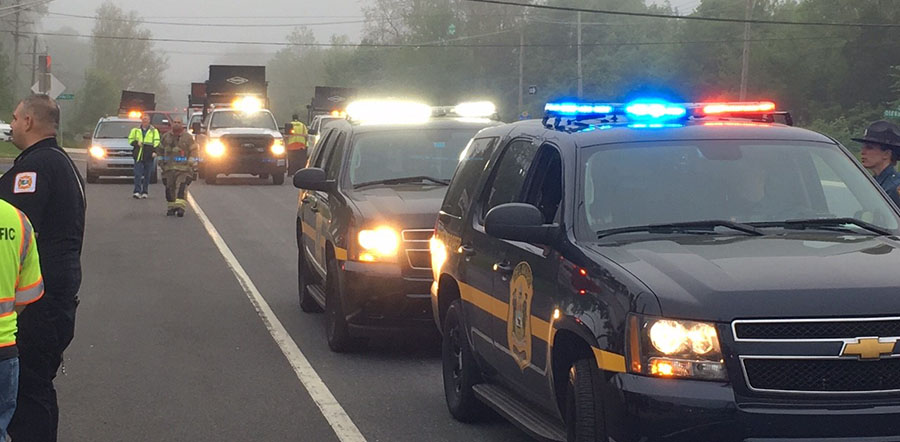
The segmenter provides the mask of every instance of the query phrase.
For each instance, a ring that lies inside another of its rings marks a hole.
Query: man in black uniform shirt
[[[16,442],[56,442],[59,410],[53,380],[62,361],[62,354],[73,338],[77,295],[81,281],[81,259],[86,203],[83,180],[75,165],[56,140],[60,114],[57,104],[46,95],[34,95],[22,100],[15,109],[11,123],[13,143],[23,151],[16,159],[13,167],[0,177],[0,197],[24,212],[30,219],[35,231],[39,256],[45,280],[45,296],[22,313],[18,319],[18,345],[20,356],[20,376],[17,408],[8,432]]]

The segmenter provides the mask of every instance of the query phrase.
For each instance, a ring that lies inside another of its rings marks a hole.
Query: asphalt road
[[[83,262],[84,276],[74,341],[65,355],[65,371],[57,380],[61,408],[60,441],[210,441],[233,440],[282,441],[334,441],[339,439],[299,378],[193,210],[183,219],[166,216],[162,185],[152,185],[149,200],[134,200],[127,180],[88,185],[89,205]],[[297,299],[295,225],[297,191],[288,184],[276,186],[251,178],[224,178],[217,187],[196,182],[189,190],[285,329],[366,441],[506,441],[529,440],[525,434],[494,414],[475,425],[460,424],[450,418],[443,400],[439,351],[434,341],[418,336],[379,340],[357,353],[340,355],[330,352],[325,341],[323,316],[301,313]]]

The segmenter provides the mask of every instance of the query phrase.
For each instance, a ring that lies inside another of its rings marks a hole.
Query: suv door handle
[[[493,270],[503,275],[508,275],[512,274],[513,270],[514,270],[511,264],[507,260],[502,262],[496,263],[493,266]]]
[[[318,205],[314,203],[309,209],[311,212],[315,213],[319,212],[319,210],[317,206]]]
[[[466,257],[470,257],[474,255],[475,255],[475,251],[474,247],[471,246],[466,244],[467,245],[461,245],[458,250],[458,254],[459,253]]]

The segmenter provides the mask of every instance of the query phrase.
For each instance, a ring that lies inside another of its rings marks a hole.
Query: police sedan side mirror
[[[201,133],[202,127],[201,128],[201,123],[197,122],[196,122],[191,125],[191,132],[195,134],[197,134]]]
[[[530,204],[518,203],[509,203],[496,206],[487,213],[484,224],[486,234],[502,239],[540,244],[552,244],[559,226],[555,224],[544,224],[544,216],[538,208]]]
[[[325,171],[320,168],[313,168],[305,168],[296,172],[293,178],[293,182],[294,186],[300,189],[328,192],[334,187],[334,180],[327,180]]]
[[[310,128],[309,128],[307,132],[308,135],[318,135],[318,130]]]

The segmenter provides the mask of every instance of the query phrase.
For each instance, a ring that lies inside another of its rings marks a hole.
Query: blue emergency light
[[[583,120],[602,120],[612,122],[623,120],[633,123],[630,127],[641,128],[650,128],[673,127],[668,125],[692,118],[699,118],[717,116],[728,117],[726,116],[741,117],[767,115],[775,114],[775,104],[769,101],[751,102],[716,102],[672,103],[658,98],[644,98],[625,103],[603,103],[568,101],[547,103],[545,107],[544,124],[551,119],[556,119],[554,126],[558,126],[565,121],[576,122]]]

